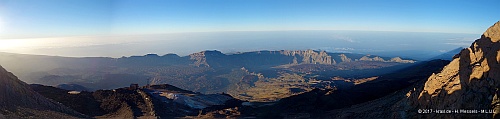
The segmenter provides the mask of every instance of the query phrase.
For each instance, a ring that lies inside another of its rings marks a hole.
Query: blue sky
[[[480,34],[491,25],[500,19],[500,0],[487,1],[479,0],[359,0],[115,0],[0,0],[0,39],[51,37],[111,35],[152,34],[190,32],[246,31],[312,30],[348,30],[381,31],[436,32]]]
[[[162,54],[173,53],[184,55],[203,50],[220,50],[225,53],[261,50],[293,50],[320,49],[335,52],[341,52],[386,54],[398,51],[408,51],[395,55],[417,52],[436,55],[460,47],[467,47],[489,27],[500,19],[500,0],[340,0],[0,0],[0,52],[4,52],[82,57],[93,56],[118,57],[153,53]]]

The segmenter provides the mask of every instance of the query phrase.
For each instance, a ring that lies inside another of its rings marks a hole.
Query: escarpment
[[[409,97],[411,105],[419,109],[425,109],[472,110],[485,110],[485,113],[490,110],[494,110],[493,116],[497,119],[500,112],[500,42],[500,22],[498,22],[485,31],[480,38],[473,42],[471,46],[462,50],[442,71],[429,77],[422,90],[418,90]],[[457,118],[461,117],[478,118],[491,118],[491,114],[471,114],[467,115],[461,114],[425,114],[423,115],[417,115],[427,118]]]

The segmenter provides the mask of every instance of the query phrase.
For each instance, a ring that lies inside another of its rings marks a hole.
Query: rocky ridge
[[[46,98],[37,93],[30,88],[29,85],[24,82],[20,81],[17,77],[0,66],[0,84],[3,84],[0,88],[0,114],[7,118],[78,118],[86,117],[84,115],[73,110],[61,104]]]
[[[194,53],[190,55],[189,56],[191,60],[196,61],[193,64],[193,65],[198,66],[205,65],[203,66],[209,67],[210,67],[210,66],[207,61],[207,57],[216,56],[221,56],[225,55],[223,54],[219,51],[201,51],[203,52]]]
[[[204,51],[196,53],[189,55],[189,59],[193,62],[192,65],[200,67],[212,67],[220,65],[228,65],[230,64],[239,66],[252,64],[267,65],[271,64],[277,66],[275,65],[294,64],[320,64],[331,65],[338,64],[343,62],[366,61],[394,62],[399,63],[414,63],[417,61],[403,59],[399,57],[389,58],[385,58],[389,60],[385,60],[381,57],[368,55],[361,57],[362,56],[356,57],[358,56],[350,57],[351,54],[337,53],[329,53],[325,51],[317,51],[309,49],[310,50],[296,50],[294,51],[290,50],[268,51],[261,51],[249,52],[227,55],[215,50],[213,51]],[[220,62],[226,62],[221,64]]]
[[[350,57],[349,59],[345,54],[340,54],[339,57],[340,57],[342,62],[351,62],[352,61]]]
[[[359,61],[372,61],[387,62],[391,62],[406,63],[415,63],[415,61],[411,60],[405,60],[400,57],[395,57],[388,60],[384,60],[384,59],[378,56],[376,56],[372,58],[369,57],[372,55],[366,55],[359,59]]]
[[[464,49],[439,73],[430,76],[422,89],[414,89],[408,93],[410,105],[417,109],[446,109],[453,110],[457,109],[470,110],[489,110],[494,109],[494,114],[434,114],[436,113],[417,115],[420,118],[492,118],[490,117],[499,118],[500,108],[500,39],[500,21],[499,21],[484,32],[480,39],[478,39],[469,47]]]
[[[327,52],[323,51],[318,52],[311,50],[299,51],[301,50],[295,51],[283,50],[278,52],[281,52],[279,53],[288,56],[294,56],[294,60],[293,62],[297,64],[300,63],[303,64],[336,64],[336,62],[333,58],[332,60],[332,56],[329,56]],[[298,57],[301,59],[300,62],[299,61],[297,58]]]

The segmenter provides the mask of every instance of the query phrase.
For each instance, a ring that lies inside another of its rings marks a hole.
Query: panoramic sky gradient
[[[425,32],[455,33],[479,35],[491,25],[500,19],[500,0],[361,0],[0,0],[0,51],[24,53],[36,53],[27,51],[30,47],[41,46],[45,48],[52,48],[57,47],[47,44],[61,44],[65,46],[83,46],[109,44],[135,41],[152,40],[150,39],[140,38],[125,40],[119,40],[125,36],[138,35],[179,33],[206,32],[249,31],[283,31],[306,30],[336,30],[369,31]],[[465,37],[458,35],[456,39],[461,39]],[[209,47],[216,49],[221,49],[224,47]],[[136,53],[115,55],[130,55]],[[104,56],[100,54],[90,56]],[[331,37],[339,36],[335,34]],[[471,40],[475,39],[467,36]],[[24,48],[26,52],[20,50]]]
[[[317,0],[0,0],[0,38],[50,37],[83,35],[134,34],[150,34],[180,32],[206,32],[229,31],[258,31],[291,30],[350,30],[383,31],[439,32],[479,34],[500,18],[500,1],[496,0],[486,1],[480,0],[476,1],[470,0],[403,0]]]

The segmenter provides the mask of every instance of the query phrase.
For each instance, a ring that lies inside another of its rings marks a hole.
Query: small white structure
[[[69,91],[68,94],[77,95],[75,94],[80,94],[80,91]]]

